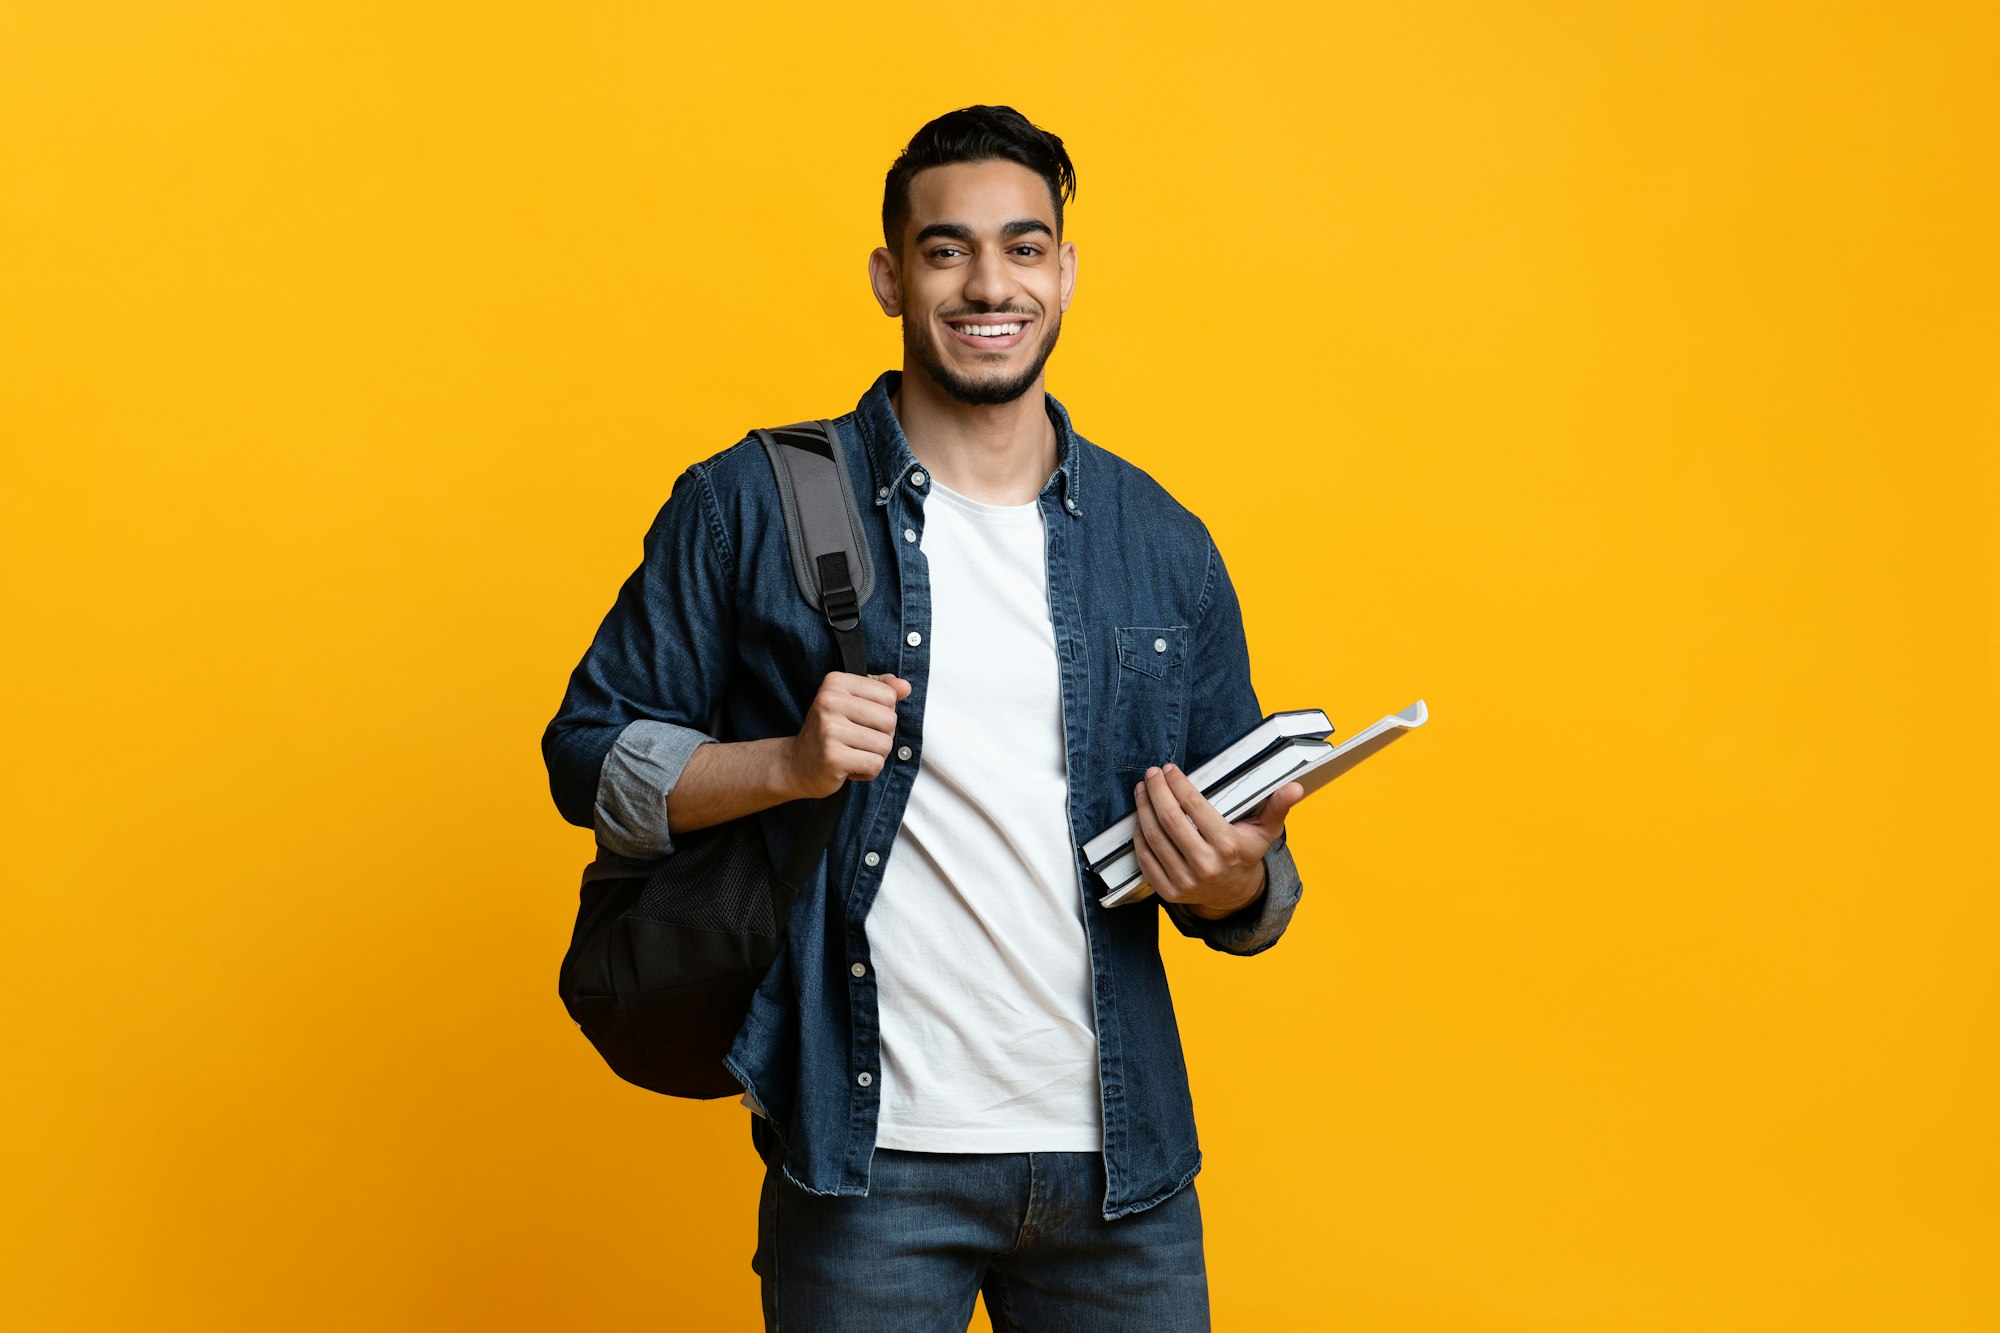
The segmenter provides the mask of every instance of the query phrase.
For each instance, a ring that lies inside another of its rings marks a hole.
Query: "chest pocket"
[[[1187,626],[1119,626],[1115,628],[1117,664],[1111,719],[1110,754],[1114,769],[1144,771],[1147,767],[1179,761],[1187,710]]]

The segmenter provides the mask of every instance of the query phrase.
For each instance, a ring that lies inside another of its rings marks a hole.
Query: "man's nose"
[[[1008,300],[1014,292],[1014,284],[1003,254],[990,250],[976,257],[968,267],[964,295],[967,300],[991,306],[999,306]]]

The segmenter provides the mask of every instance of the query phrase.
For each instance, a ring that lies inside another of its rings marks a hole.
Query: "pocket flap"
[[[1182,662],[1186,635],[1186,626],[1120,626],[1116,628],[1118,657],[1123,666],[1162,678]]]

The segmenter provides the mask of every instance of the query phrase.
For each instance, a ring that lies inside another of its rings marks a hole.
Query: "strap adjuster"
[[[845,551],[833,551],[818,556],[821,609],[829,625],[836,631],[853,631],[859,624],[859,600],[849,577]]]

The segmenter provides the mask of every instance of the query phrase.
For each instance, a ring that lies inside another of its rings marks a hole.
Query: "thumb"
[[[1275,841],[1281,832],[1289,810],[1304,798],[1306,793],[1303,785],[1295,781],[1286,784],[1269,797],[1256,817],[1250,821],[1264,833],[1268,839]]]
[[[909,682],[891,672],[875,673],[873,678],[888,683],[894,688],[898,688],[898,699],[906,697],[913,688]]]

